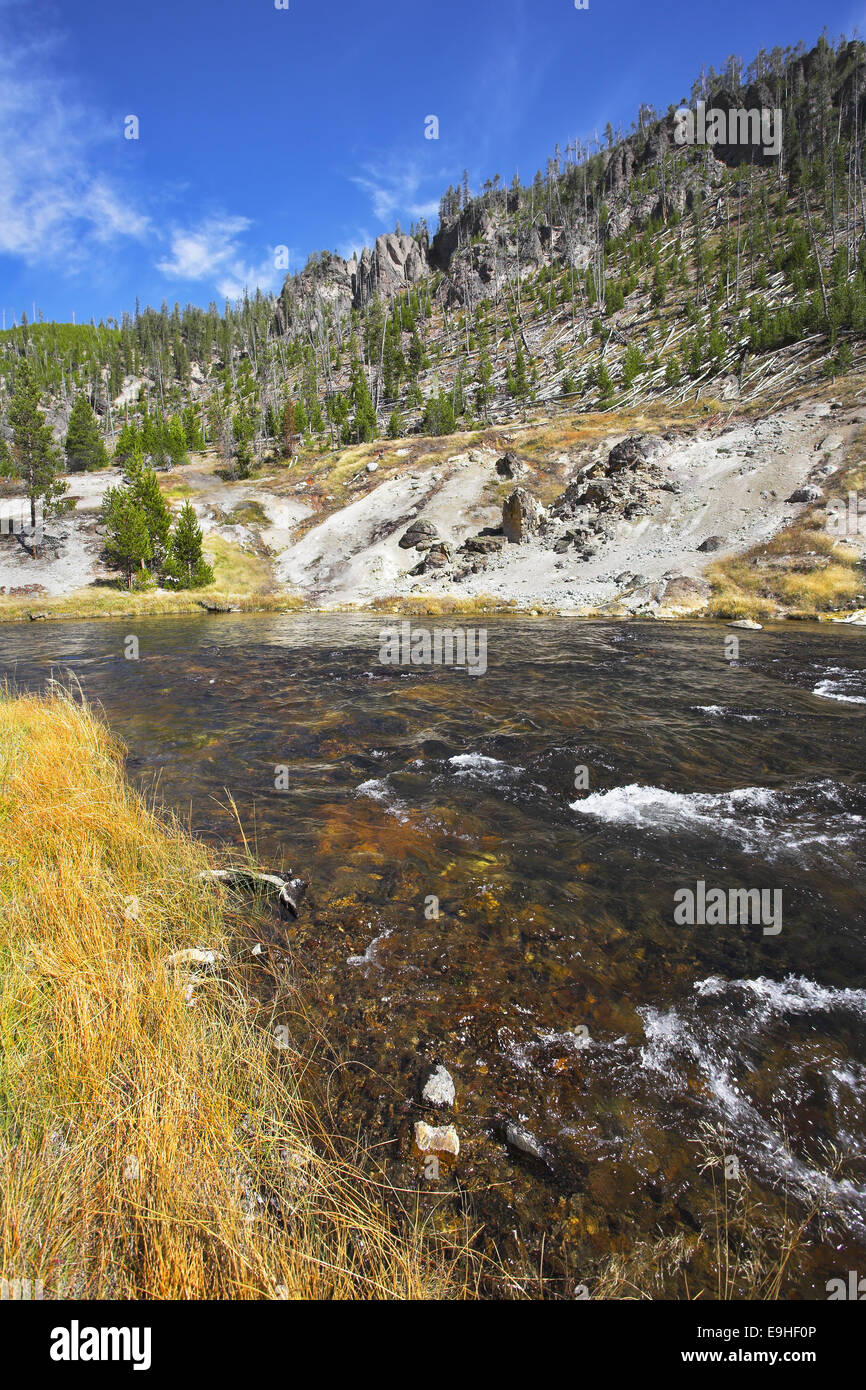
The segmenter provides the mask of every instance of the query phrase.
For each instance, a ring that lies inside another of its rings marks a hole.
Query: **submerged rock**
[[[547,1152],[539,1140],[525,1127],[513,1121],[507,1121],[503,1127],[503,1136],[509,1147],[527,1156],[540,1161],[547,1161]]]
[[[458,1157],[460,1147],[458,1134],[454,1125],[442,1126],[431,1126],[422,1121],[416,1121],[414,1127],[414,1138],[417,1149],[422,1153]]]
[[[456,1097],[456,1089],[454,1081],[447,1069],[440,1064],[435,1069],[428,1078],[424,1085],[422,1092],[422,1098],[427,1104],[438,1107],[449,1107],[453,1105]]]

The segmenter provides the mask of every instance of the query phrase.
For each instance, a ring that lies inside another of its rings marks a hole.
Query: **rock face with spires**
[[[354,307],[363,308],[375,298],[389,300],[430,273],[424,247],[415,237],[403,234],[385,234],[378,237],[372,251],[364,247],[354,280]]]
[[[285,333],[296,317],[320,319],[326,309],[335,310],[340,317],[354,310],[363,310],[376,298],[388,303],[405,290],[431,274],[426,235],[413,236],[400,233],[387,233],[378,237],[373,248],[364,247],[359,259],[353,256],[347,260],[330,251],[311,258],[302,272],[287,279],[275,308],[273,331],[277,336]]]

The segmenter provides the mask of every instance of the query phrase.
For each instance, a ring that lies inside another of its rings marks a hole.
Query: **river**
[[[701,1125],[711,1125],[773,1220],[821,1194],[806,1256],[791,1262],[791,1292],[805,1297],[866,1258],[866,951],[862,889],[866,836],[866,632],[807,623],[738,634],[739,654],[731,660],[729,629],[711,624],[590,623],[506,618],[486,620],[486,671],[380,663],[380,616],[204,616],[0,628],[0,673],[23,689],[72,673],[128,747],[131,778],[181,813],[202,837],[239,841],[230,795],[261,860],[310,878],[307,908],[291,931],[293,951],[336,1052],[350,1062],[334,1096],[344,1123],[371,1136],[404,1183],[421,1182],[407,1145],[420,1081],[440,1061],[456,1079],[460,1163],[440,1180],[520,1268],[540,1261],[564,1290],[613,1253],[628,1258],[639,1244],[698,1230],[713,1209],[712,1174],[700,1162]],[[502,1142],[507,1121],[531,1131],[544,1153],[535,1160]],[[830,1174],[828,1144],[846,1157]]]

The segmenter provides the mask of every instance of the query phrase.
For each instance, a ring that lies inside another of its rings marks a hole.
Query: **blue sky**
[[[473,189],[497,173],[509,182],[516,168],[527,182],[558,144],[631,121],[641,100],[662,108],[685,97],[702,62],[720,68],[731,52],[748,61],[758,48],[814,41],[825,23],[831,36],[865,29],[863,5],[799,0],[738,0],[703,7],[692,0],[589,0],[589,10],[577,11],[572,0],[370,0],[291,0],[284,11],[271,0],[0,0],[0,301],[8,324],[35,303],[47,319],[100,319],[146,303],[221,303],[248,288],[278,289],[283,277],[274,248],[289,247],[292,269],[300,269],[311,251],[326,248],[346,253],[424,214],[433,225],[440,195],[467,167]],[[139,139],[124,139],[125,117],[138,116]],[[425,140],[425,117],[439,119],[439,140]]]

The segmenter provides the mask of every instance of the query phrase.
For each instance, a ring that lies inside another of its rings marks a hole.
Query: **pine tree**
[[[637,376],[646,370],[646,362],[642,353],[636,344],[632,343],[628,346],[622,360],[622,373],[623,383],[626,388],[630,387]]]
[[[352,396],[354,409],[353,430],[354,438],[357,443],[369,442],[376,438],[378,430],[378,422],[364,371],[360,361],[356,359],[353,365],[352,376]]]
[[[114,454],[114,462],[121,467],[124,467],[128,459],[134,455],[142,453],[142,443],[139,433],[134,424],[126,423],[121,429],[116,439]]]
[[[128,490],[134,503],[142,513],[151,543],[151,554],[158,559],[165,551],[171,526],[171,516],[162,494],[155,471],[144,463],[139,455],[133,455],[127,462],[124,475]]]
[[[596,379],[599,392],[599,400],[601,404],[610,401],[613,397],[613,384],[607,367],[605,363],[601,362],[599,366]]]
[[[170,542],[170,560],[167,570],[181,587],[203,587],[214,582],[213,571],[204,560],[202,546],[202,532],[191,504],[186,502],[178,515]]]
[[[65,444],[66,465],[69,471],[91,471],[108,466],[109,459],[105,445],[100,434],[98,422],[90,403],[84,393],[79,393],[75,399],[70,416]]]
[[[133,574],[139,567],[143,570],[147,561],[152,558],[153,548],[144,512],[136,501],[130,488],[122,486],[108,489],[103,502],[103,520],[105,528],[105,547],[109,562],[125,572],[128,588],[132,587]]]
[[[39,406],[40,393],[29,362],[25,358],[18,365],[14,390],[9,412],[9,418],[13,433],[12,461],[13,473],[23,481],[30,504],[31,524],[35,535],[37,503],[41,498],[46,515],[56,508],[59,499],[66,490],[66,483],[56,478],[60,457],[54,445],[51,431]],[[30,551],[35,558],[38,546],[34,543]]]

